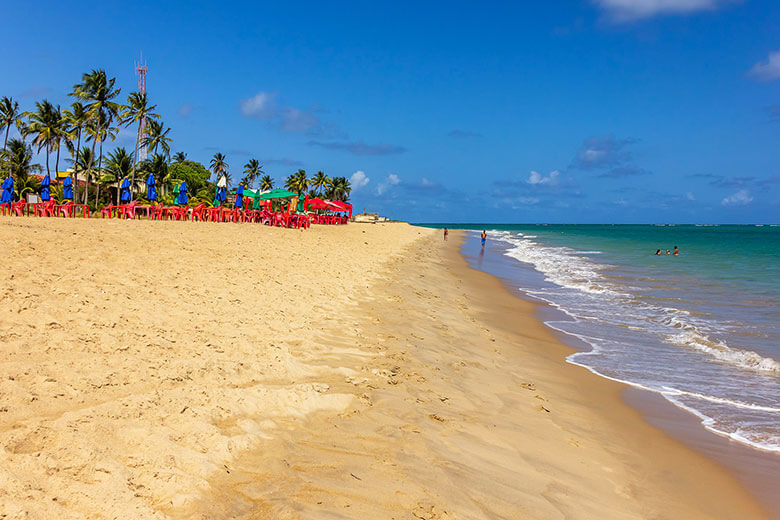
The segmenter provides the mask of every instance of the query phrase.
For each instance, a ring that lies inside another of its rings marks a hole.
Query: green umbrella
[[[275,189],[271,191],[260,195],[260,200],[264,200],[286,198],[296,197],[300,196],[296,193],[292,192],[282,189]]]

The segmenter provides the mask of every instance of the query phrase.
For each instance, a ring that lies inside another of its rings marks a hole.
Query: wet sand
[[[400,224],[316,227],[306,233],[244,225],[200,223],[1,219],[0,239],[6,246],[0,329],[3,361],[0,365],[0,512],[11,518],[422,518],[764,518],[760,506],[725,469],[654,428],[621,400],[622,387],[563,361],[569,351],[534,317],[535,305],[515,297],[495,278],[469,268],[457,249],[457,233],[444,245],[437,233]]]

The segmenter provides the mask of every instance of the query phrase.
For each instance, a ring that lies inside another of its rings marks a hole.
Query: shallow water
[[[697,416],[707,429],[758,449],[780,452],[780,258],[780,227],[763,226],[649,226],[543,225],[491,226],[456,226],[490,230],[486,254],[480,256],[476,231],[465,246],[475,250],[470,259],[475,266],[508,277],[520,290],[561,310],[565,319],[548,319],[548,326],[579,339],[588,347],[567,359],[603,376],[656,392],[677,406]],[[679,245],[680,256],[654,255],[656,249],[670,250]]]

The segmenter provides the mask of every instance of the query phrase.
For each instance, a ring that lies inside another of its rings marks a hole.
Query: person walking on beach
[[[444,236],[444,241],[447,241],[448,237],[448,230],[445,226],[443,234]]]
[[[484,250],[486,242],[486,232],[484,229],[481,234],[481,244],[482,250]]]

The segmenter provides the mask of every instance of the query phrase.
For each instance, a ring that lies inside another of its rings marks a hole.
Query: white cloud
[[[725,206],[739,206],[749,204],[753,199],[748,190],[743,190],[738,191],[732,195],[723,199],[721,203]]]
[[[350,178],[350,183],[353,190],[358,190],[366,186],[370,181],[370,177],[369,179],[363,171],[359,170],[354,172]]]
[[[780,79],[780,51],[776,51],[770,53],[767,59],[754,65],[749,71],[749,75],[757,79],[765,81],[770,81]]]
[[[696,200],[695,199],[695,197],[693,193],[692,192],[688,192],[685,194],[685,198],[690,201]]]
[[[261,91],[257,95],[241,101],[240,105],[241,113],[246,117],[264,120],[272,119],[276,114],[274,106],[274,99],[277,94]]]
[[[557,170],[553,170],[547,177],[535,171],[531,171],[527,183],[534,185],[544,185],[546,184],[553,185],[557,183],[560,172]]]
[[[382,195],[389,189],[393,186],[400,184],[401,180],[397,175],[393,174],[389,174],[387,178],[380,184],[377,187],[376,191],[378,195]]]
[[[714,10],[734,1],[735,0],[592,0],[594,4],[605,11],[610,20],[617,22],[628,22],[660,15],[688,14],[699,11]]]
[[[421,180],[422,187],[423,186],[431,186],[435,185],[435,183],[424,177]]]

